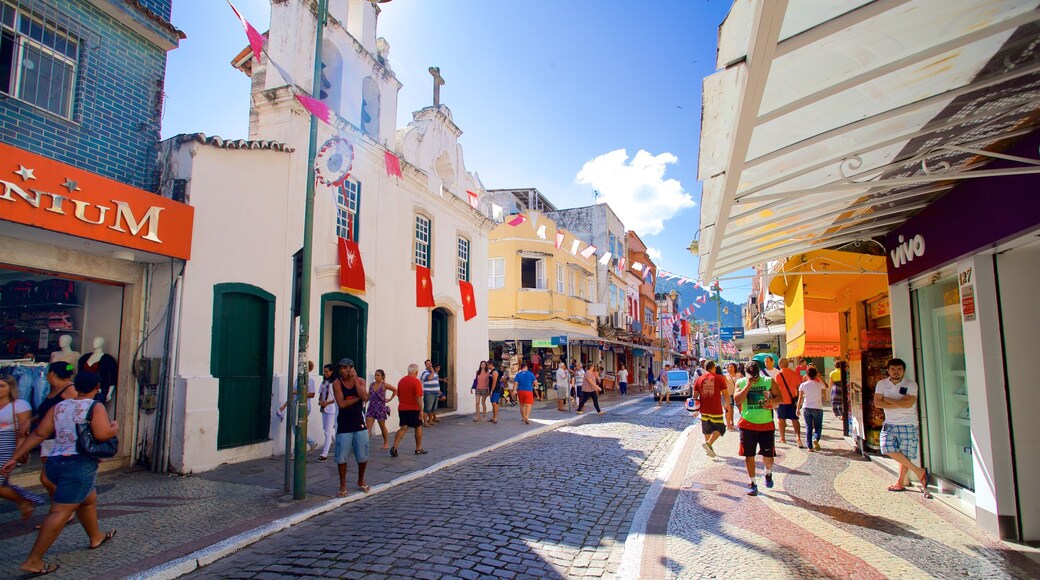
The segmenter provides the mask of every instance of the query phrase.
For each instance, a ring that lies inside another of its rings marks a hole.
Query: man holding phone
[[[918,384],[904,377],[906,365],[902,359],[894,358],[887,363],[888,378],[882,380],[877,383],[873,400],[874,406],[884,410],[885,418],[880,438],[881,451],[899,463],[899,477],[896,483],[888,487],[888,491],[897,492],[905,491],[904,482],[910,470],[921,481],[923,494],[927,498],[932,498],[927,489],[928,473],[926,468],[916,466],[912,461],[917,458],[919,443],[918,410],[917,406]]]

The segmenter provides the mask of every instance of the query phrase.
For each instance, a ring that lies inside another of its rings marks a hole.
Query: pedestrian
[[[431,360],[427,359],[425,362],[425,369],[420,377],[423,386],[424,414],[424,426],[430,426],[439,421],[435,416],[437,406],[441,393],[439,376],[434,368]]]
[[[841,366],[844,364],[838,360],[835,367],[831,372],[829,376],[831,389],[830,394],[830,402],[834,415],[839,418],[843,417],[844,404],[842,373]]]
[[[912,462],[917,458],[919,442],[917,398],[918,394],[918,385],[913,381],[905,377],[906,363],[898,358],[893,358],[886,364],[888,377],[879,381],[876,386],[873,402],[875,407],[883,409],[885,417],[880,438],[881,452],[895,460],[900,465],[897,483],[887,487],[889,491],[898,492],[905,491],[904,481],[907,481],[908,472],[913,472],[920,482],[924,497],[930,499],[932,496],[927,488],[929,478],[927,468],[917,466]]]
[[[787,444],[786,435],[787,421],[791,421],[796,435],[799,448],[803,448],[801,433],[801,426],[795,404],[798,398],[798,388],[802,381],[798,374],[789,368],[787,358],[781,358],[779,367],[772,377],[780,388],[782,401],[778,404],[776,415],[779,424],[780,438],[780,443]]]
[[[533,350],[530,359],[530,371],[536,376],[540,373],[542,360],[537,350]]]
[[[552,374],[550,370],[551,362],[545,360],[545,364],[542,365],[537,373],[534,373],[536,376],[535,390],[534,391],[535,399],[540,402],[544,400],[545,396],[545,392],[548,387]]]
[[[584,374],[582,385],[581,399],[577,409],[577,414],[582,414],[585,403],[591,398],[598,414],[603,414],[598,401],[598,395],[602,390],[599,372],[601,368],[594,365]]]
[[[581,396],[581,389],[584,382],[586,371],[582,362],[578,362],[575,367],[571,383],[570,395],[576,404]]]
[[[628,371],[625,365],[622,364],[619,371],[617,375],[619,387],[619,395],[623,396],[627,394],[628,382]]]
[[[648,386],[648,380],[647,369],[645,364],[641,364],[638,371],[637,383],[638,383],[639,392],[644,392],[644,387]]]
[[[490,393],[489,382],[490,374],[488,371],[488,362],[482,360],[479,364],[473,384],[475,396],[475,413],[474,422],[482,422],[486,421],[487,409],[487,401]]]
[[[739,368],[736,362],[731,362],[727,364],[727,369],[725,378],[729,395],[729,405],[726,410],[726,425],[728,429],[735,429],[734,420],[734,406],[735,408],[734,396],[736,389],[736,381],[740,379]]]
[[[565,411],[565,407],[567,402],[572,383],[571,376],[565,364],[562,361],[557,364],[555,382],[557,401],[557,411]]]
[[[708,360],[705,364],[705,374],[696,380],[694,387],[694,396],[700,405],[702,432],[706,441],[702,446],[709,457],[717,456],[712,446],[720,437],[725,435],[726,429],[724,422],[724,415],[723,400],[727,401],[724,406],[729,409],[729,394],[724,377],[716,372],[716,362]]]
[[[529,418],[534,399],[534,390],[537,379],[534,374],[530,371],[527,363],[522,363],[519,372],[513,377],[516,384],[517,395],[520,407],[520,412],[523,423],[530,424]]]
[[[799,358],[798,363],[794,370],[799,376],[802,383],[807,379],[807,373],[808,367],[810,363],[807,358],[801,357],[803,358]],[[785,366],[782,363],[781,366]]]
[[[322,451],[317,460],[319,462],[327,462],[328,454],[336,437],[337,427],[336,419],[338,407],[336,403],[333,385],[335,381],[335,367],[331,364],[325,364],[322,370],[323,380],[319,388],[318,401],[324,434],[324,445]]]
[[[30,403],[19,398],[17,379],[9,375],[0,378],[0,465],[14,457],[14,452],[18,446],[29,434],[29,427],[32,413]],[[21,519],[26,520],[32,516],[35,505],[44,503],[38,496],[10,483],[5,474],[0,474],[0,497],[16,504],[21,512]]]
[[[34,419],[34,423],[38,424],[52,408],[62,401],[76,397],[73,378],[75,368],[71,363],[59,361],[49,364],[46,378],[50,388],[48,395],[38,407]],[[42,465],[40,471],[40,482],[46,490],[52,502],[54,501],[55,486],[49,478],[47,473],[46,464],[54,443],[54,437],[52,433],[40,446],[40,458]],[[69,523],[74,518],[75,514],[69,514]],[[35,528],[40,529],[42,525]]]
[[[758,496],[755,455],[762,454],[765,470],[765,482],[767,489],[774,486],[772,472],[775,456],[775,429],[773,421],[773,402],[781,399],[780,390],[773,380],[765,376],[761,376],[757,362],[751,361],[745,367],[747,376],[737,381],[736,403],[741,406],[741,417],[739,422],[740,438],[739,454],[745,458],[746,469],[750,480],[745,493],[750,496]]]
[[[779,371],[775,366],[775,360],[772,355],[766,355],[764,358],[765,368],[760,367],[760,371],[762,375],[768,378],[774,378]]]
[[[653,392],[655,388],[656,379],[652,367],[647,369],[647,387],[648,391]]]
[[[57,570],[59,565],[44,563],[43,557],[75,513],[88,538],[90,550],[98,548],[116,536],[115,528],[104,533],[98,527],[97,510],[96,476],[99,460],[78,453],[77,447],[77,425],[87,424],[96,441],[108,441],[118,433],[118,422],[109,420],[105,406],[94,400],[101,388],[101,377],[90,371],[81,371],[74,380],[74,396],[55,403],[42,418],[36,428],[18,447],[0,469],[0,473],[6,478],[17,463],[15,458],[27,453],[53,434],[54,441],[45,467],[48,479],[54,487],[50,511],[43,523],[27,559],[21,565],[21,571],[33,575],[48,574]]]
[[[346,477],[348,461],[352,452],[358,467],[357,487],[366,494],[371,489],[366,483],[365,476],[369,451],[369,435],[364,416],[364,403],[370,399],[364,381],[356,373],[353,361],[349,358],[343,358],[336,364],[337,379],[334,385],[334,394],[338,408],[336,446],[336,460],[339,477],[339,497],[347,497]]]
[[[418,364],[412,363],[407,368],[408,374],[399,381],[397,387],[397,394],[400,402],[398,408],[400,427],[396,434],[390,453],[392,457],[399,457],[398,447],[407,432],[408,428],[413,428],[415,432],[416,455],[426,454],[428,452],[422,447],[424,418],[423,413],[424,397],[423,386],[417,377],[418,371]]]
[[[823,399],[826,386],[819,378],[818,370],[813,365],[807,365],[806,380],[799,386],[798,407],[806,422],[806,437],[805,441],[807,448],[810,452],[821,450],[820,441],[822,434],[823,412]]]
[[[672,367],[672,364],[665,364],[659,377],[658,377],[661,384],[661,395],[658,401],[658,405],[670,403],[670,391],[668,374]]]
[[[385,382],[385,372],[381,369],[377,369],[374,374],[374,381],[369,387],[369,395],[366,413],[366,425],[370,439],[374,424],[378,424],[383,440],[382,449],[389,449],[388,433],[386,422],[390,414],[389,402],[397,395],[397,388]],[[391,393],[387,399],[387,391]]]
[[[491,392],[490,399],[492,410],[492,415],[491,422],[497,424],[497,421],[501,399],[505,391],[505,383],[502,377],[502,373],[494,361],[488,361],[489,367],[489,383]]]

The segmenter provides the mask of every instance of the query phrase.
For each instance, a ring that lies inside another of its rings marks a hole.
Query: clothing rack
[[[45,367],[51,363],[45,362],[39,362],[34,359],[28,358],[23,358],[21,359],[0,359],[0,366],[23,366],[34,367],[36,366]]]

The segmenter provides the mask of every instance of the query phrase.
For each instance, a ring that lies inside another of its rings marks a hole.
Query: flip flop
[[[33,577],[45,575],[55,572],[61,567],[57,564],[45,564],[40,570],[36,571],[23,571],[23,577]]]
[[[348,493],[347,489],[342,491],[337,492],[337,496],[343,498],[347,497]]]
[[[906,490],[905,486],[898,484],[894,484],[887,487],[888,491],[893,492],[902,492]]]
[[[428,454],[428,451],[424,449],[416,449],[415,452],[416,455]]]
[[[102,540],[96,545],[90,546],[89,545],[89,549],[97,549],[103,546],[107,542],[113,539],[117,532],[117,530],[113,529],[106,533]]]
[[[929,480],[929,473],[927,469],[928,468],[924,468],[924,478],[921,484],[922,493],[925,499],[933,499],[933,495],[928,491],[927,487],[927,483]]]
[[[371,489],[372,488],[368,485],[359,485],[358,487],[361,491],[365,493],[369,493]]]

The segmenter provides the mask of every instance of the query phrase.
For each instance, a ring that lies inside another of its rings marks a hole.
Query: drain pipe
[[[171,331],[168,344],[169,360],[166,381],[166,395],[162,403],[163,409],[163,418],[162,425],[157,427],[161,428],[162,446],[159,454],[159,472],[164,473],[170,472],[170,460],[174,412],[177,395],[176,382],[178,374],[178,368],[180,344],[182,294],[183,290],[183,273],[176,279],[174,291],[174,299],[172,304]]]

